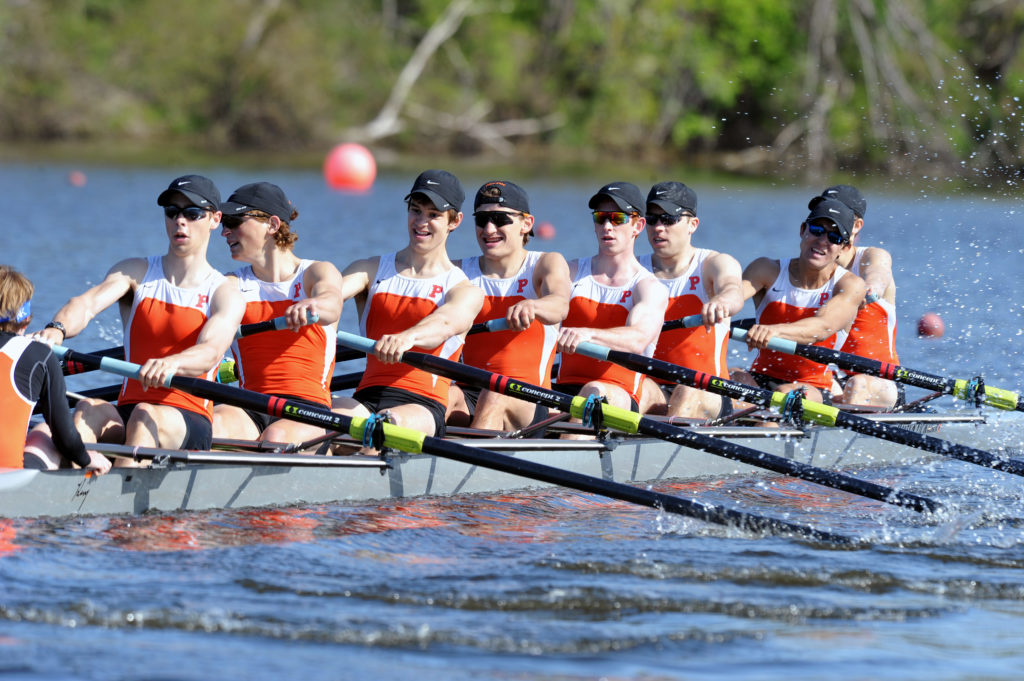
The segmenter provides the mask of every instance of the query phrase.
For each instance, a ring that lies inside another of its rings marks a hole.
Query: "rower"
[[[59,361],[46,344],[25,337],[24,333],[32,320],[31,303],[34,287],[28,278],[9,266],[0,266],[0,376],[0,404],[4,405],[0,413],[0,468],[57,469],[62,459],[99,474],[109,472],[111,462],[101,454],[87,450],[73,423],[67,404],[65,382]],[[25,438],[34,407],[40,401],[44,422],[32,440],[45,440],[50,445],[44,449]]]
[[[240,186],[222,205],[222,232],[233,259],[249,264],[228,276],[237,283],[245,303],[244,324],[257,323],[279,317],[286,317],[288,328],[256,334],[235,340],[231,348],[241,388],[305,401],[327,409],[331,404],[330,382],[335,366],[337,323],[342,309],[340,273],[332,263],[299,258],[293,250],[298,237],[292,226],[299,213],[280,187],[267,181]],[[213,431],[215,437],[290,443],[312,440],[326,434],[324,429],[228,405],[217,405],[214,409]],[[319,320],[313,324],[306,324],[313,316]]]
[[[665,319],[672,320],[698,314],[702,316],[703,326],[661,332],[654,354],[655,358],[723,378],[728,378],[726,359],[730,317],[740,312],[744,304],[742,293],[742,269],[737,260],[728,254],[693,246],[692,237],[701,222],[696,214],[697,196],[691,188],[680,182],[663,182],[653,186],[647,196],[646,211],[646,230],[653,254],[638,257],[640,264],[649,269],[669,291],[669,301]],[[708,419],[718,418],[732,412],[732,399],[691,387],[645,377],[642,412]]]
[[[459,357],[465,335],[483,304],[483,292],[469,283],[464,273],[450,260],[445,246],[450,234],[461,224],[464,192],[458,178],[445,170],[427,170],[419,175],[406,198],[408,246],[397,252],[355,261],[343,270],[342,299],[356,299],[362,335],[377,340],[360,383],[352,397],[336,398],[334,405],[342,414],[364,416],[377,412],[387,412],[392,422],[432,435],[443,436],[450,381],[400,363],[401,354],[410,349],[450,359]]]
[[[577,347],[582,341],[590,341],[612,349],[651,356],[663,322],[668,299],[667,289],[634,256],[635,241],[644,228],[644,196],[636,186],[627,182],[613,182],[601,188],[589,201],[598,249],[596,255],[570,262],[572,285],[568,313],[559,335],[557,347],[562,354],[556,389],[562,392],[603,399],[618,407],[637,410],[642,398],[643,375],[614,364],[574,354]]]
[[[213,379],[219,362],[230,345],[245,308],[237,286],[207,262],[208,241],[221,222],[220,193],[211,179],[198,175],[185,175],[174,180],[156,199],[162,210],[169,243],[166,255],[124,259],[115,264],[100,283],[68,301],[37,336],[49,343],[61,343],[78,335],[99,312],[118,302],[124,324],[125,349],[128,361],[142,365],[138,381],[125,380],[116,405],[101,400],[85,399],[76,404],[75,423],[85,443],[106,442],[171,449],[209,449],[212,443],[212,402],[162,385],[173,375]],[[132,465],[121,458],[118,465]]]
[[[735,371],[731,377],[735,380],[781,392],[804,388],[809,400],[830,403],[832,379],[827,367],[804,358],[767,349],[768,342],[776,337],[805,344],[812,344],[832,348],[840,331],[849,327],[865,294],[866,288],[864,281],[838,264],[839,257],[853,249],[850,241],[854,219],[853,210],[834,198],[815,203],[807,218],[800,226],[800,254],[783,266],[779,260],[763,257],[754,260],[743,272],[743,293],[745,298],[753,297],[756,305],[756,324],[746,333],[748,347],[759,350],[750,371]]]
[[[809,208],[826,199],[836,199],[847,205],[853,211],[855,218],[852,229],[851,240],[855,247],[842,252],[838,264],[863,278],[867,287],[867,296],[861,303],[856,317],[841,346],[843,352],[898,365],[899,361],[895,346],[896,327],[895,294],[896,289],[892,269],[892,258],[889,252],[877,246],[869,247],[857,245],[866,212],[866,200],[858,189],[849,185],[836,185],[826,189],[809,203]],[[834,396],[835,401],[850,404],[892,407],[904,402],[903,384],[863,374],[852,374],[841,380],[843,390]]]
[[[531,213],[525,190],[510,181],[491,181],[480,187],[474,199],[474,215],[477,241],[483,255],[460,260],[456,263],[466,274],[470,282],[484,291],[484,304],[475,321],[479,323],[495,319],[506,319],[508,330],[477,334],[466,338],[463,354],[464,363],[519,380],[550,388],[558,325],[567,315],[570,285],[568,264],[560,253],[527,250],[526,245],[533,234],[534,217]],[[453,386],[452,396],[461,395],[463,409],[472,416],[472,428],[506,430],[521,428],[546,415],[546,409],[506,395],[468,386]]]

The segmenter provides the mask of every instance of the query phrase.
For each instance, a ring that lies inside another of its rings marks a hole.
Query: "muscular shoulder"
[[[748,281],[762,288],[771,284],[779,275],[781,268],[781,263],[777,260],[765,257],[759,257],[750,263],[743,271],[742,275],[744,280]]]

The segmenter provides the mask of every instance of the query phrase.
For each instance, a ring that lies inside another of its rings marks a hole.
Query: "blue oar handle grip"
[[[337,342],[347,347],[364,352],[368,354],[372,352],[375,345],[375,341],[358,335],[343,331],[337,331]]]
[[[98,366],[102,370],[129,378],[138,380],[141,368],[141,366],[137,364],[109,357],[102,357]],[[68,348],[54,344],[51,348],[55,355],[62,358],[69,352]],[[164,387],[170,388],[173,377],[171,374],[164,382]]]
[[[872,292],[868,292],[865,296],[865,304],[871,304],[875,302],[880,299],[880,296]]]
[[[608,361],[610,349],[588,341],[584,341],[579,344],[576,349],[576,353],[596,359]]]
[[[506,318],[499,318],[490,320],[484,323],[484,324],[488,332],[493,332],[507,330],[509,327]]]
[[[797,344],[796,342],[775,337],[769,340],[767,347],[768,349],[792,355],[797,353]],[[733,327],[730,331],[731,337],[733,340],[744,341],[747,335],[747,330]]]

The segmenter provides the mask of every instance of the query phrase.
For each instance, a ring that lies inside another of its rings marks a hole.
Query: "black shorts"
[[[389,408],[407,404],[415,404],[425,407],[432,415],[435,425],[435,437],[442,437],[446,434],[445,425],[446,408],[441,403],[431,399],[406,390],[384,386],[372,386],[357,391],[353,394],[353,398],[362,404],[370,411],[374,413],[385,411]]]
[[[282,417],[272,416],[264,412],[242,409],[254,423],[261,434],[273,423],[281,419]],[[276,395],[276,397],[296,402],[313,407],[330,410],[329,406],[314,402],[306,399],[288,395]]]
[[[482,389],[475,386],[469,386],[457,384],[462,391],[471,418],[475,415],[477,405]],[[530,425],[534,424],[548,417],[549,411],[547,407],[537,404]]]
[[[719,419],[729,416],[733,413],[733,404],[731,399],[724,395],[718,395],[721,399],[721,403],[718,414],[712,418]],[[677,384],[671,384],[656,382],[664,397],[667,405],[670,401]]]
[[[553,386],[553,390],[566,394],[575,396],[579,394],[584,384],[575,384],[555,383]],[[639,405],[630,395],[630,400],[631,410],[638,412],[639,410]]]
[[[778,392],[778,386],[788,382],[776,379],[763,374],[750,372],[755,381],[761,388],[770,390],[774,392]],[[830,390],[819,389],[822,395],[822,403],[826,405],[833,405],[832,396]]]
[[[177,407],[171,407],[178,410],[183,415],[186,429],[186,434],[180,449],[191,450],[209,450],[212,446],[212,422],[203,415]],[[138,402],[129,404],[119,404],[115,405],[118,413],[126,426]]]

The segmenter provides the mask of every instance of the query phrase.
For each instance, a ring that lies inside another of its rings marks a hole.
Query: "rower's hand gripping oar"
[[[889,363],[815,345],[802,344],[779,338],[771,338],[767,345],[768,349],[788,354],[801,356],[822,364],[834,364],[844,370],[875,376],[950,395],[968,402],[979,402],[1004,410],[1024,411],[1024,396],[1016,392],[985,385],[977,379],[957,379],[939,376]],[[732,328],[731,339],[742,341],[746,338],[746,330]]]
[[[270,320],[242,325],[236,330],[235,339],[237,339],[268,331],[287,329],[287,317],[281,316]],[[67,375],[84,373],[93,369],[66,360],[63,364],[63,373]],[[104,356],[124,359],[124,346],[109,348],[89,353],[96,356]],[[319,316],[315,314],[307,315],[306,324],[314,324],[318,322]]]
[[[698,433],[688,429],[644,417],[635,412],[581,397],[568,395],[424,353],[407,351],[403,355],[402,361],[412,366],[473,385],[566,412],[586,423],[596,417],[606,426],[626,433],[646,435],[735,460],[746,464],[799,478],[862,496],[922,511],[935,511],[942,507],[939,503],[930,499],[799,462]],[[339,343],[371,353],[375,341],[342,331],[338,333]]]
[[[343,416],[325,408],[190,377],[172,376],[167,379],[166,385],[201,397],[351,435],[369,447],[389,447],[415,454],[424,453],[547,483],[571,488],[710,522],[738,527],[750,531],[801,536],[819,541],[848,546],[856,543],[851,538],[800,524],[719,507],[564,470],[429,436],[417,431],[387,423],[375,415],[368,418]],[[55,345],[52,349],[57,355],[130,378],[137,378],[141,366],[121,360],[80,353]]]
[[[619,364],[633,370],[673,382],[681,383],[753,404],[790,411],[806,421],[820,425],[844,427],[860,433],[1002,471],[1024,476],[1024,461],[1001,457],[987,451],[948,441],[894,425],[878,422],[843,411],[835,407],[804,399],[795,399],[795,395],[772,391],[739,383],[641,355],[612,350],[586,341],[576,350],[581,354]],[[745,338],[746,331],[733,328],[733,338]]]

